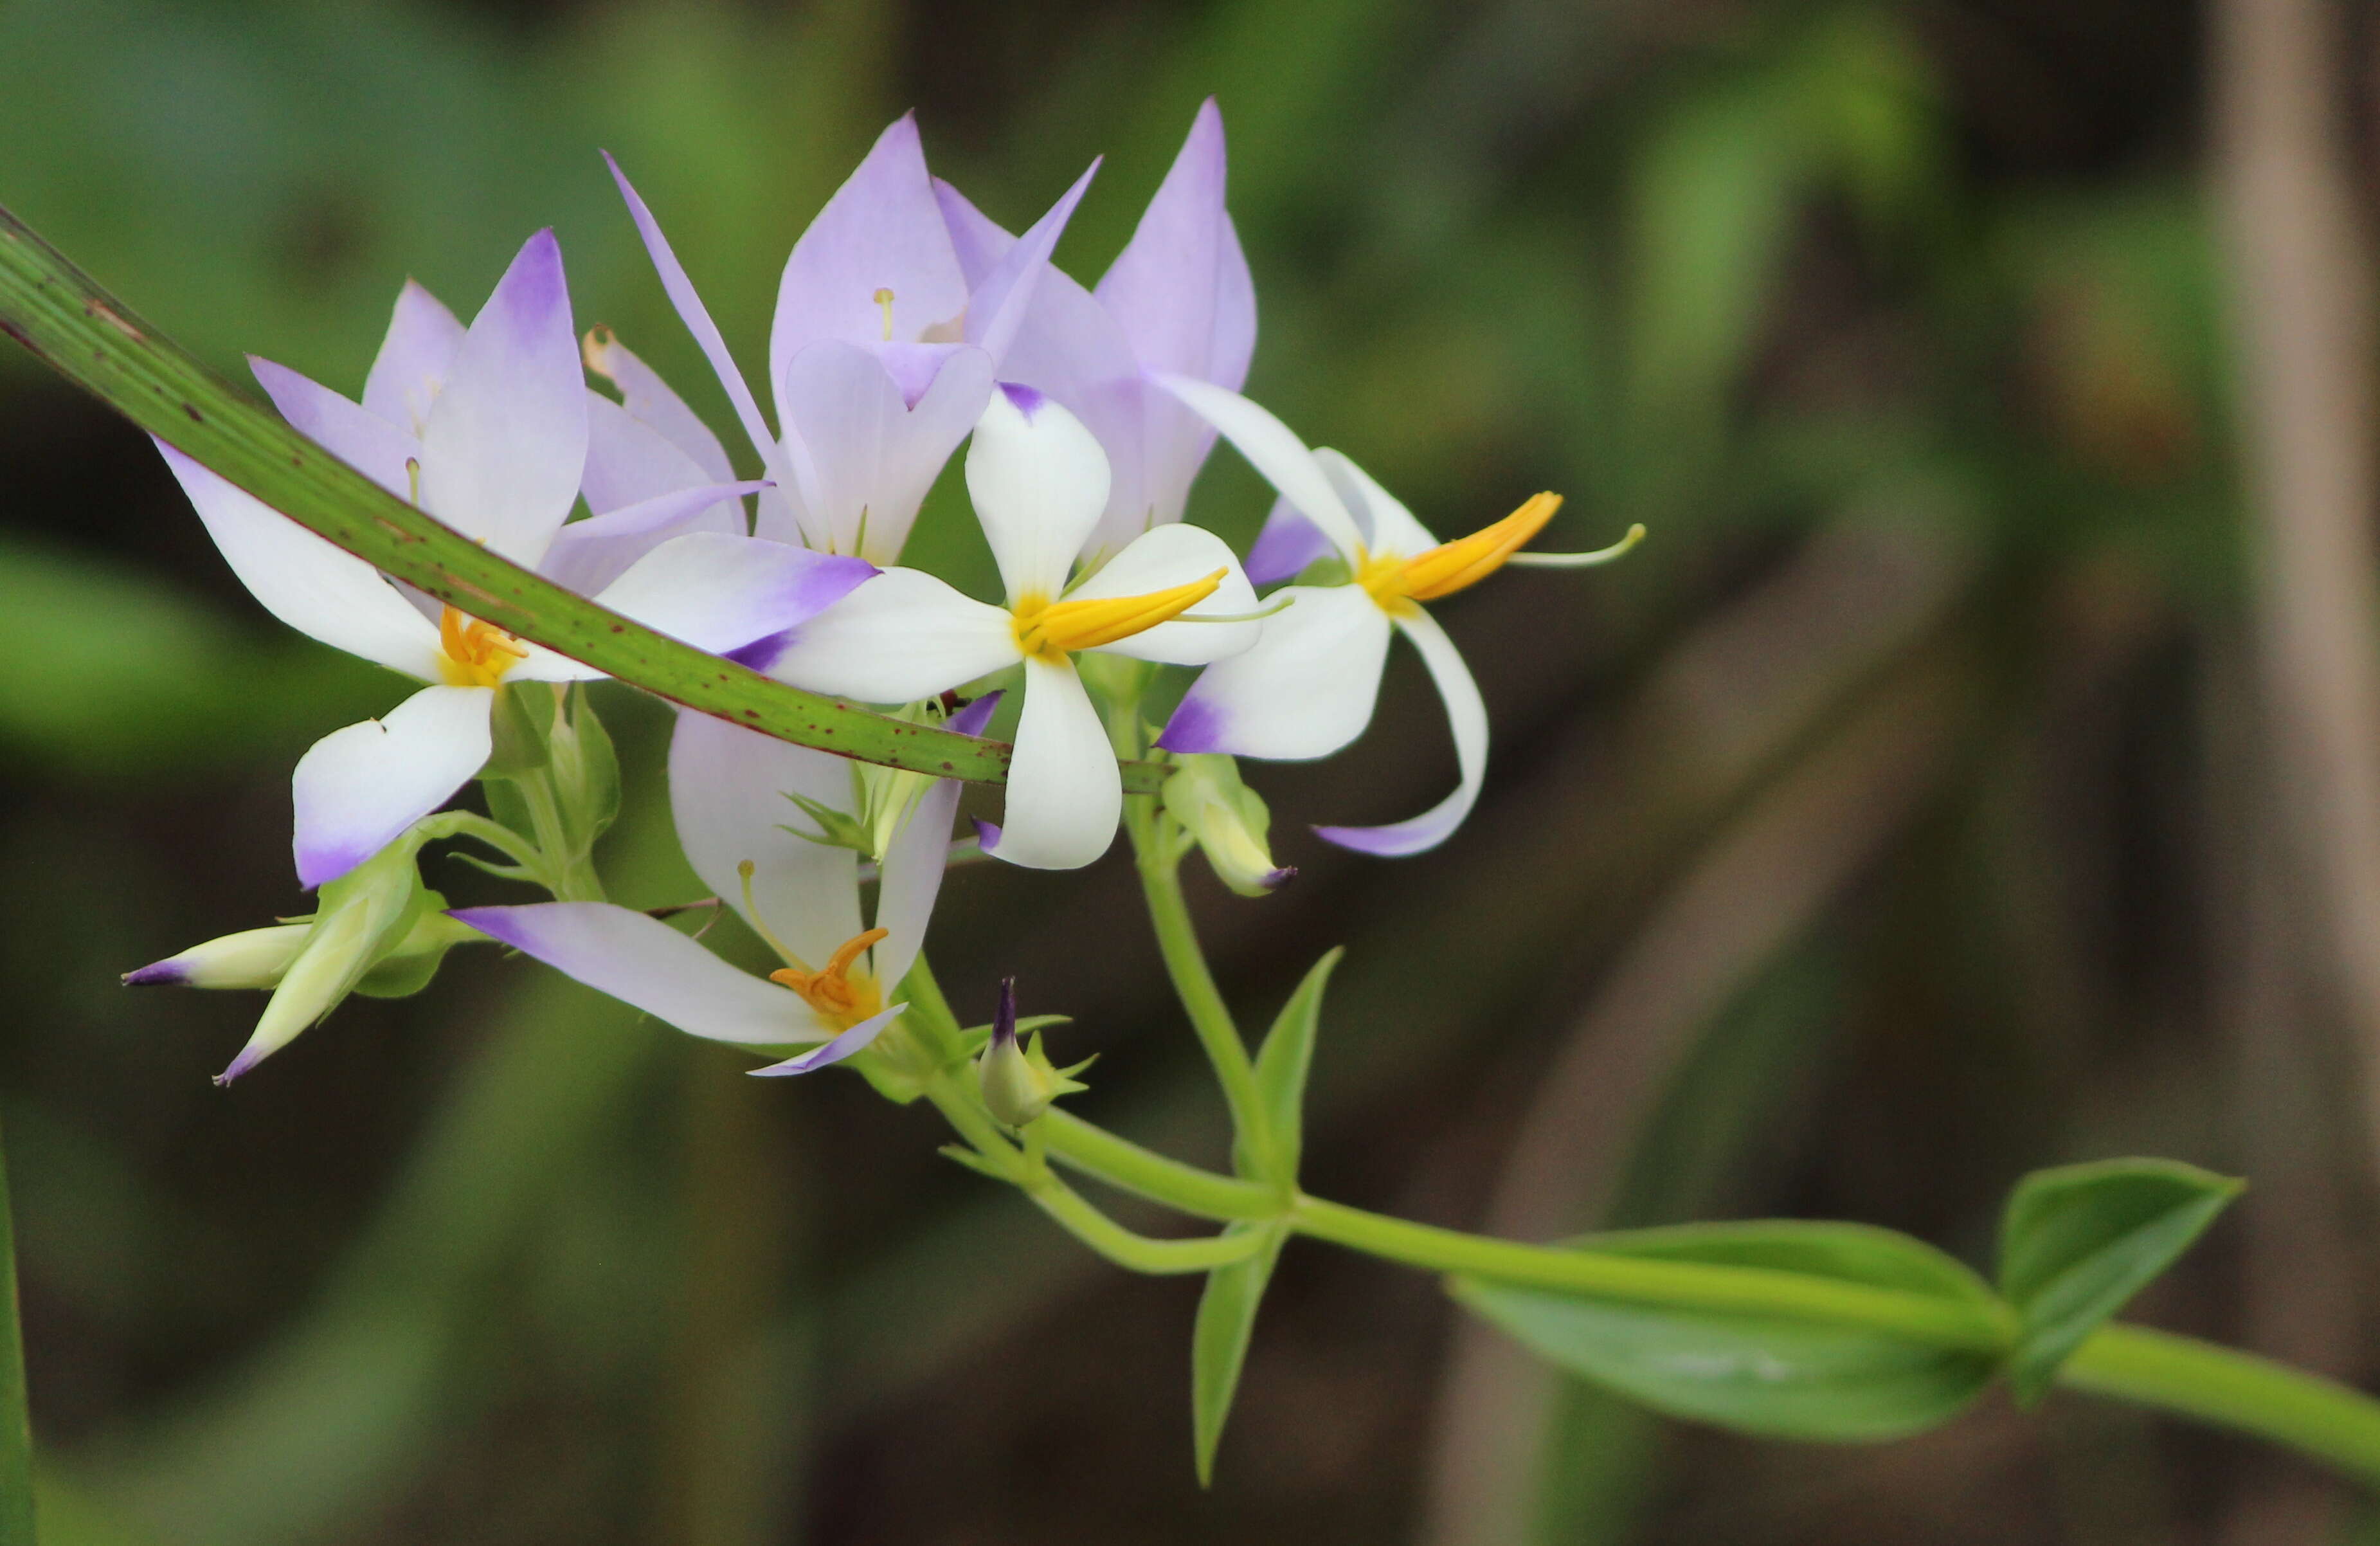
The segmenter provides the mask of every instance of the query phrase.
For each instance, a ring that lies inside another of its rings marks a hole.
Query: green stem
[[[1267,1220],[1281,1215],[1281,1201],[1277,1190],[1260,1184],[1221,1175],[1153,1151],[1053,1106],[1037,1125],[1053,1159],[1117,1188],[1172,1207],[1189,1215],[1221,1222]]]
[[[6,1318],[0,1324],[0,1546],[35,1546],[32,1445],[21,1333],[13,1232],[13,1214],[6,1181],[5,1153],[0,1153],[0,1315]]]
[[[1199,944],[1180,883],[1178,856],[1164,853],[1159,832],[1159,813],[1153,797],[1128,798],[1126,821],[1153,929],[1169,977],[1221,1087],[1241,1146],[1261,1164],[1270,1157],[1272,1141],[1249,1053],[1211,973]]]
[[[549,891],[560,901],[603,900],[603,888],[592,864],[592,855],[575,846],[549,776],[542,771],[513,781],[528,810]]]
[[[2380,1489],[2380,1403],[2348,1386],[2248,1353],[2138,1326],[2109,1325],[2092,1335],[2060,1369],[2058,1382],[2075,1389],[2187,1417],[2293,1448],[2335,1466],[2367,1486]]]
[[[1148,1274],[1199,1273],[1249,1258],[1263,1245],[1263,1236],[1252,1231],[1190,1239],[1156,1239],[1133,1233],[1113,1222],[1051,1176],[1042,1183],[1026,1185],[1024,1189],[1038,1207],[1103,1258],[1128,1270]]]

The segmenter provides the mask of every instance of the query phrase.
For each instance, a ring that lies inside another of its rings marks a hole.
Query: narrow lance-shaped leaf
[[[1645,1230],[1594,1236],[1575,1243],[1581,1249],[1702,1264],[1756,1268],[1943,1300],[1973,1310],[1980,1334],[1972,1347],[1923,1342],[1881,1330],[1749,1313],[1624,1303],[1459,1276],[1449,1286],[1453,1297],[1549,1361],[1660,1411],[1755,1434],[1817,1441],[1866,1442],[1921,1431],[1959,1413],[1990,1382],[2003,1352],[1991,1330],[2003,1312],[1988,1287],[1959,1262],[1910,1237],[1865,1225],[1765,1221]]]
[[[1268,1156],[1243,1155],[1243,1167],[1255,1178],[1291,1187],[1296,1180],[1302,1154],[1302,1113],[1318,1033],[1322,999],[1330,975],[1343,956],[1343,948],[1333,948],[1316,963],[1279,1013],[1256,1058],[1255,1075],[1270,1146]]]
[[[2120,1159],[2038,1171],[2025,1177],[2012,1193],[2002,1225],[1999,1273],[2001,1292],[2021,1317],[2020,1341],[2010,1361],[2010,1383],[2019,1401],[2030,1403],[2046,1392],[2058,1368],[2088,1336],[2183,1253],[2241,1191],[2244,1184],[2180,1162]]]
[[[658,696],[787,741],[868,761],[974,782],[1004,783],[1010,752],[1006,746],[927,725],[902,723],[850,702],[802,691],[635,623],[497,555],[371,483],[143,323],[11,213],[0,209],[0,331],[129,419],[307,529],[440,601]],[[1150,794],[1162,786],[1164,767],[1132,761],[1122,768],[1126,790]]]
[[[1193,1412],[1196,1472],[1201,1487],[1211,1485],[1216,1451],[1235,1394],[1260,1303],[1289,1231],[1285,1224],[1271,1222],[1234,1223],[1227,1228],[1226,1235],[1260,1231],[1265,1237],[1254,1256],[1210,1272],[1201,1300],[1193,1338]]]

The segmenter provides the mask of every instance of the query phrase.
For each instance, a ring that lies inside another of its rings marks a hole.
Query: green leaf
[[[2022,1179],[2010,1198],[2001,1230],[2000,1290],[2021,1317],[2020,1341],[2010,1362],[2010,1382],[2020,1402],[2031,1403],[2046,1393],[2058,1368],[2086,1337],[2178,1259],[2243,1189],[2243,1183],[2180,1162],[2123,1158],[2035,1172]]]
[[[1224,1232],[1227,1236],[1261,1232],[1265,1237],[1255,1255],[1210,1272],[1202,1296],[1193,1336],[1193,1408],[1196,1472],[1201,1487],[1211,1486],[1215,1453],[1236,1391],[1259,1305],[1289,1231],[1277,1222],[1232,1223]]]
[[[1318,1034],[1322,998],[1330,978],[1345,953],[1335,947],[1316,963],[1279,1013],[1255,1061],[1255,1076],[1272,1144],[1269,1168],[1256,1167],[1256,1178],[1294,1184],[1301,1160],[1304,1098]]]
[[[539,682],[505,683],[495,690],[491,715],[491,753],[483,775],[510,778],[532,775],[546,767],[550,759],[549,740],[555,727],[555,696],[550,684]]]
[[[1999,1359],[1993,1349],[1936,1345],[1876,1330],[1747,1313],[1625,1304],[1461,1276],[1449,1284],[1453,1297],[1554,1364],[1666,1413],[1755,1434],[1833,1442],[1872,1441],[1918,1432],[1958,1414],[1991,1382]],[[1967,1268],[1926,1245],[1893,1232],[1856,1224],[1763,1221],[1645,1230],[1585,1237],[1578,1248],[1622,1255],[1788,1272],[1997,1309],[1992,1292]]]

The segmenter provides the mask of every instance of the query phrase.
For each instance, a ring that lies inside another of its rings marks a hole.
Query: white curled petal
[[[336,879],[370,857],[443,803],[484,765],[491,750],[490,712],[494,692],[490,688],[435,686],[418,692],[383,718],[348,726],[319,740],[299,761],[293,775],[295,862],[301,883],[309,889]]]
[[[1316,456],[1274,414],[1238,394],[1184,375],[1157,372],[1151,378],[1220,431],[1272,485],[1325,534],[1344,557],[1353,562],[1363,537],[1354,519]]]
[[[1000,859],[1026,868],[1055,870],[1080,868],[1099,858],[1111,844],[1122,810],[1121,777],[1103,724],[1070,662],[1026,659],[1025,696],[1006,790],[1006,807],[997,843],[988,850]]]
[[[1069,599],[1109,599],[1151,593],[1205,578],[1220,568],[1226,571],[1214,592],[1189,609],[1188,616],[1223,616],[1245,615],[1258,610],[1258,602],[1234,554],[1220,538],[1204,529],[1181,523],[1157,527],[1133,541],[1095,575],[1071,593]],[[1239,653],[1255,645],[1265,624],[1256,621],[1235,623],[1171,621],[1099,649],[1103,651],[1166,663],[1199,665]]]
[[[565,902],[455,909],[451,916],[586,984],[696,1036],[737,1044],[781,1045],[821,1041],[830,1033],[798,995],[731,966],[683,933],[647,915],[608,903]]]
[[[847,811],[853,800],[852,766],[847,761],[776,739],[699,712],[681,710],[673,736],[668,765],[672,809],[681,846],[699,879],[748,921],[739,865],[752,863],[751,895],[762,925],[816,968],[840,945],[861,931],[856,853],[796,835],[818,829],[790,795]]]
[[[1003,383],[990,396],[974,433],[965,465],[967,488],[1012,603],[1033,594],[1053,600],[1062,589],[1076,555],[1097,525],[1109,499],[1110,475],[1107,460],[1096,439],[1073,414],[1037,389]]]
[[[370,566],[274,511],[161,440],[159,449],[236,576],[267,610],[285,624],[322,642],[421,680],[438,679],[437,629]]]
[[[1446,708],[1457,752],[1460,779],[1457,790],[1424,814],[1394,824],[1371,827],[1317,827],[1317,834],[1340,846],[1379,856],[1391,857],[1419,853],[1439,846],[1468,817],[1484,782],[1489,732],[1485,706],[1475,681],[1451,640],[1426,612],[1398,618],[1397,627],[1419,651]]]
[[[891,567],[784,638],[773,653],[763,654],[760,645],[738,652],[738,659],[769,675],[807,689],[879,703],[903,703],[928,699],[1020,659],[1009,612],[968,598],[942,581],[916,570]]]
[[[871,964],[880,987],[888,994],[898,985],[918,955],[946,868],[953,822],[959,807],[961,785],[956,780],[939,780],[923,795],[910,815],[895,834],[883,858],[874,926],[887,930],[887,937],[871,951]]]
[[[896,1004],[835,1036],[822,1046],[776,1064],[749,1071],[755,1077],[790,1077],[809,1073],[844,1060],[865,1049],[906,1009],[906,1004]]]
[[[375,416],[418,438],[428,421],[431,408],[467,333],[454,313],[419,284],[408,279],[394,309],[390,325],[368,376],[361,405]]]
[[[413,475],[407,461],[418,462],[421,450],[417,436],[295,371],[252,355],[249,359],[254,375],[285,420],[296,429],[400,498],[411,499]]]
[[[584,374],[558,246],[549,229],[526,242],[466,335],[424,427],[420,504],[429,513],[515,562],[535,565],[572,508],[586,460],[588,429]]]
[[[670,539],[644,556],[593,599],[609,609],[708,651],[722,652],[805,623],[879,573],[862,559],[834,556],[758,539],[710,532],[696,532]]]
[[[1283,612],[1265,619],[1263,634],[1252,649],[1207,667],[1179,705],[1157,744],[1176,752],[1219,751],[1272,760],[1296,761],[1325,757],[1353,740],[1368,723],[1376,701],[1390,631],[1388,617],[1363,590],[1354,586],[1285,588],[1269,600],[1292,602]]]
[[[1326,447],[1317,449],[1314,456],[1354,516],[1373,554],[1390,554],[1411,558],[1438,546],[1438,540],[1413,516],[1409,509],[1343,454]]]

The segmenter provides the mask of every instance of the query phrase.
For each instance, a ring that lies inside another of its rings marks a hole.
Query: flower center
[[[528,653],[527,648],[506,632],[480,620],[468,618],[453,605],[443,607],[440,620],[441,674],[448,686],[493,688],[499,686],[507,671]]]
[[[1051,602],[1038,593],[1028,593],[1012,606],[1014,638],[1025,655],[1055,662],[1075,651],[1115,643],[1171,620],[1213,593],[1230,570],[1220,567],[1203,578],[1155,592],[1121,598]]]
[[[1444,543],[1409,560],[1389,552],[1375,555],[1359,549],[1354,579],[1384,611],[1396,615],[1417,602],[1436,600],[1471,586],[1496,571],[1542,530],[1562,505],[1560,495],[1541,492],[1503,519],[1467,536]]]
[[[882,994],[873,976],[863,970],[852,970],[858,958],[878,942],[887,937],[887,931],[880,928],[868,931],[844,943],[821,968],[812,973],[792,966],[770,973],[771,980],[798,993],[822,1019],[840,1031],[870,1017],[882,1009]]]

